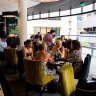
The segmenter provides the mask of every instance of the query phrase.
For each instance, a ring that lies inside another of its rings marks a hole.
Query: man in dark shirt
[[[42,40],[42,37],[39,31],[36,36],[35,34],[35,38],[41,40]]]

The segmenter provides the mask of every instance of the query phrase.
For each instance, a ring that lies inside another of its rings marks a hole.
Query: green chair
[[[6,66],[6,70],[8,70],[10,67],[10,69],[14,69],[15,73],[16,72],[16,68],[18,64],[18,60],[16,50],[15,48],[5,48],[4,50],[5,62]]]
[[[61,95],[64,96],[69,96],[74,93],[75,89],[74,75],[72,65],[70,64],[66,64],[68,63],[64,64],[59,70],[58,68],[58,72],[60,76],[59,80],[60,84]]]
[[[44,88],[44,86],[52,80],[54,79],[53,75],[46,75],[43,69],[42,62],[43,61],[37,61],[33,60],[32,62],[32,60],[24,59],[23,64],[24,62],[25,76],[27,85],[29,85],[27,84],[31,85],[36,86],[34,85],[39,86],[40,96],[41,96],[42,92],[42,88]],[[27,86],[26,95],[28,95],[29,88],[27,87],[29,86]]]
[[[60,77],[59,81],[60,83],[60,92],[62,96],[96,96],[96,82],[86,83],[86,81],[83,81],[86,79],[81,79],[78,81],[77,85],[75,85],[75,81],[74,76],[73,68],[71,64],[66,64],[68,63],[64,64],[59,70],[58,68],[58,73]],[[80,86],[78,86],[78,83],[79,83]]]

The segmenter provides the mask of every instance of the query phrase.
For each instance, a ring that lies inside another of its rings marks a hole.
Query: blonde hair
[[[61,40],[56,40],[56,44],[59,43],[61,44],[62,43]]]

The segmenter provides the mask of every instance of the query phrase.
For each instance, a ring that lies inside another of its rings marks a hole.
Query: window
[[[41,14],[41,18],[45,18],[48,17],[48,13],[43,13],[45,14]]]
[[[32,16],[28,16],[28,20],[32,19]]]
[[[96,2],[95,4],[95,10],[96,8]]]
[[[83,12],[86,12],[94,10],[93,9],[93,4],[88,5],[83,7]]]
[[[59,16],[59,12],[51,12],[50,14],[50,18],[51,17]]]
[[[40,18],[40,16],[39,18],[40,14],[36,15],[35,14],[33,19],[36,19]]]
[[[81,8],[74,8],[76,9],[72,9],[71,13],[74,14],[82,13],[81,12]]]
[[[60,12],[60,16],[69,15],[70,15],[70,10],[65,10],[67,11],[62,11]]]

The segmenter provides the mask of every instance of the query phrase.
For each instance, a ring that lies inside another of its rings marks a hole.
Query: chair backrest
[[[81,77],[79,78],[83,79],[86,79],[87,80],[89,73],[90,68],[91,56],[90,54],[87,54],[84,60],[84,61],[81,71]]]
[[[69,96],[74,93],[75,89],[74,75],[73,68],[71,64],[67,64],[67,63],[63,65],[58,71],[58,72],[60,76],[60,80],[61,92],[62,96]]]
[[[16,50],[15,48],[5,48],[4,50],[5,60],[6,64],[10,64],[15,65],[13,64],[18,64],[18,60]]]
[[[25,73],[26,81],[27,83],[37,85],[44,85],[51,81],[52,79],[53,81],[53,75],[47,76],[44,71],[43,69],[42,62],[43,61],[30,60],[26,59],[25,58],[23,62],[24,64]]]
[[[23,55],[22,50],[19,50],[17,51],[18,63],[23,64]]]

